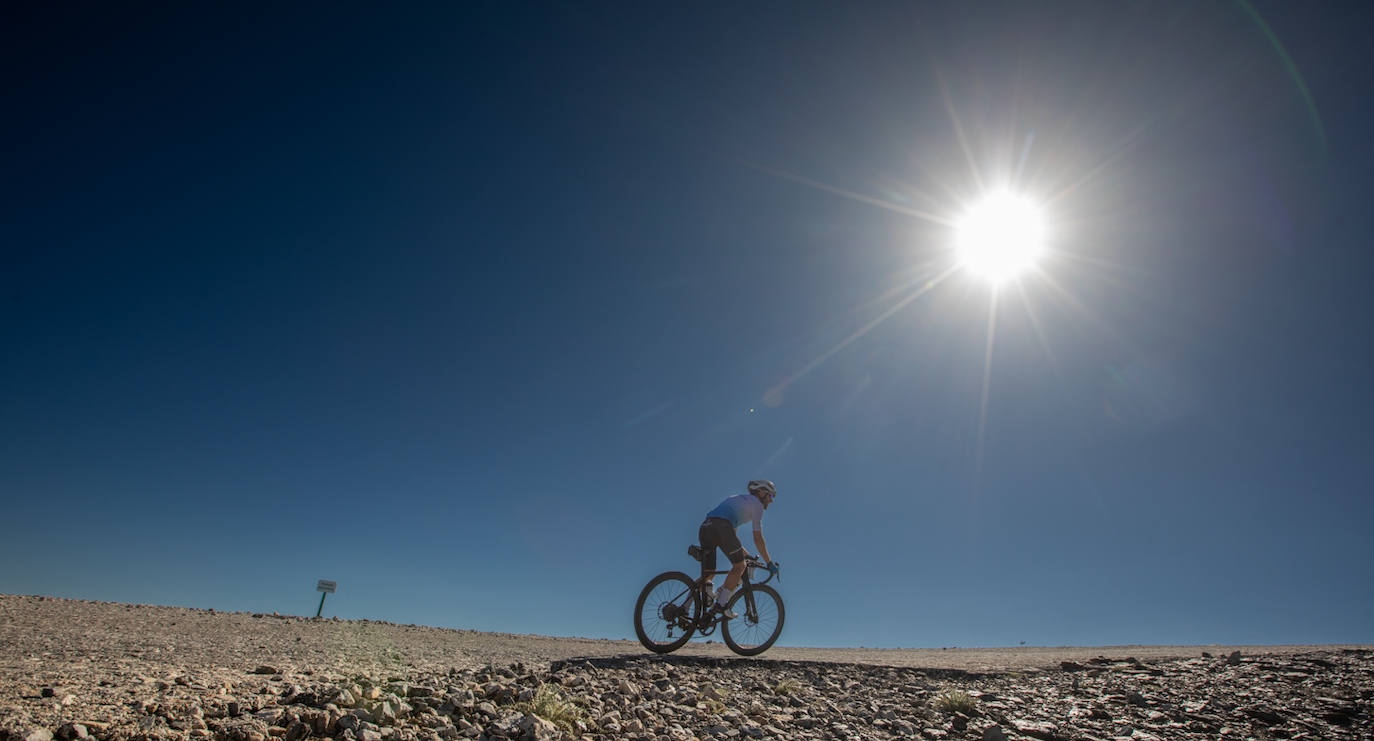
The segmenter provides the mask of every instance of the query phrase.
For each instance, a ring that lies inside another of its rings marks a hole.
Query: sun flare
[[[989,195],[969,209],[959,221],[956,234],[956,246],[961,263],[974,273],[994,284],[999,284],[1016,276],[1034,265],[1044,249],[1044,228],[1040,210],[1028,198],[1004,191]]]

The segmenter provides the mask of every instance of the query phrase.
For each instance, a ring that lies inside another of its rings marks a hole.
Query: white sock
[[[716,604],[721,607],[725,607],[733,593],[733,590],[722,587],[720,591],[717,593],[716,600]]]

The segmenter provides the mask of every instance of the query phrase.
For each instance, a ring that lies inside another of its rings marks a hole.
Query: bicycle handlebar
[[[769,577],[754,584],[762,584],[772,580],[775,577],[780,579],[780,565],[774,562],[767,562],[763,561],[756,556],[746,554],[746,565],[750,568],[761,568],[769,572]]]

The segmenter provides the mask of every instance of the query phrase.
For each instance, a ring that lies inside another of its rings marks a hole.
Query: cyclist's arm
[[[761,530],[755,530],[753,533],[754,542],[762,559],[766,562],[771,562],[772,560],[768,552],[765,539]]]

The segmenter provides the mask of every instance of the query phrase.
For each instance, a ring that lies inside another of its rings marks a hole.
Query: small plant
[[[794,696],[799,693],[801,686],[797,681],[790,679],[784,679],[777,684],[774,689],[774,694],[781,696]]]
[[[975,709],[976,701],[971,695],[961,690],[945,690],[938,694],[932,701],[932,706],[938,711],[949,713],[960,713],[969,714]]]
[[[707,698],[703,702],[708,713],[719,715],[725,714],[726,706],[721,701],[711,698]]]
[[[569,734],[577,734],[576,722],[585,718],[583,709],[573,702],[564,699],[552,684],[544,684],[539,687],[533,700],[529,702],[516,703],[514,707],[521,712],[533,714],[551,722]]]

